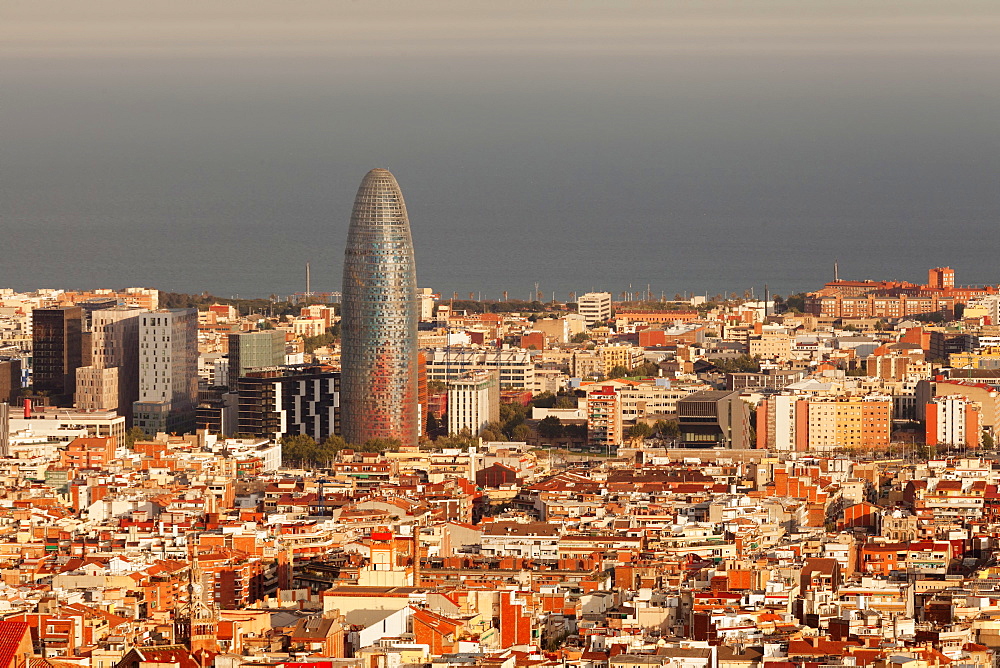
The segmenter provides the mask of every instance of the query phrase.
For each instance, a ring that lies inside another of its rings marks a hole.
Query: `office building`
[[[499,371],[500,387],[504,390],[534,388],[535,366],[529,351],[517,349],[493,349],[446,347],[426,351],[427,379],[431,381],[451,382],[472,371],[495,369]]]
[[[194,429],[197,391],[197,309],[168,309],[142,313],[139,317],[139,399],[134,405],[134,424],[148,434],[165,433],[183,433]]]
[[[17,402],[20,395],[21,385],[22,364],[20,358],[0,358],[0,402],[13,403]]]
[[[328,367],[317,366],[300,369],[287,369],[251,372],[239,380],[238,393],[238,432],[275,439],[288,435],[307,434],[319,442],[340,431],[341,374]]]
[[[76,382],[76,371],[82,364],[82,339],[83,311],[78,305],[33,309],[32,314],[33,345],[32,350],[32,386],[35,393],[48,393],[53,404],[67,406],[72,403]]]
[[[228,349],[229,353],[227,385],[235,391],[239,377],[245,376],[249,371],[282,366],[285,360],[285,336],[284,331],[275,329],[259,331],[228,334]]]
[[[416,447],[418,440],[417,319],[416,275],[412,241],[405,203],[396,180],[387,169],[373,169],[365,176],[357,193],[351,217],[344,263],[342,295],[342,348],[343,436],[349,443],[363,443],[372,438],[398,439],[404,447]]]
[[[697,392],[677,401],[677,412],[682,444],[686,448],[708,448],[745,449],[752,448],[749,405],[741,398],[739,391],[727,391],[706,390]]]
[[[90,314],[91,364],[78,370],[76,390],[76,404],[78,408],[88,410],[113,410],[124,416],[129,427],[133,423],[133,404],[139,399],[139,317],[146,309],[127,306],[117,306],[113,308],[94,311]]]
[[[454,435],[466,430],[476,436],[491,422],[500,422],[500,401],[499,372],[495,370],[473,372],[448,384],[448,432]]]
[[[589,327],[599,322],[610,320],[612,313],[612,297],[610,293],[606,292],[594,292],[581,295],[577,301],[578,313],[585,318],[587,326]]]

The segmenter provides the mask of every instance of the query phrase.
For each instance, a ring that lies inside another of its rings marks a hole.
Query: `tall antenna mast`
[[[306,265],[306,296],[307,298],[312,295],[311,290],[311,277],[310,264],[307,260]]]
[[[835,281],[839,281],[839,264],[836,260],[835,263]]]

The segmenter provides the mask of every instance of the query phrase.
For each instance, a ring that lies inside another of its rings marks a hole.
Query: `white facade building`
[[[612,297],[611,293],[605,292],[596,292],[592,293],[587,293],[579,297],[577,301],[578,310],[579,314],[584,316],[588,327],[592,326],[596,323],[604,321],[610,320],[612,312]]]
[[[468,429],[473,435],[477,435],[491,422],[499,422],[499,372],[495,370],[472,372],[466,376],[450,382],[448,389],[448,431],[452,434],[460,433],[464,429]]]
[[[438,348],[426,351],[426,371],[428,380],[448,382],[455,380],[472,371],[496,369],[499,373],[500,389],[533,389],[535,381],[535,367],[529,351],[517,349],[488,350],[477,348]]]
[[[193,428],[198,395],[197,356],[197,309],[190,308],[162,310],[140,314],[139,332],[139,397],[134,410],[134,425],[151,435],[161,432],[183,432]]]

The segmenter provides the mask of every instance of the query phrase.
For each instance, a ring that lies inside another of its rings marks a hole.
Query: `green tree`
[[[511,403],[502,403],[500,407],[500,417],[502,425],[502,432],[513,440],[524,440],[513,438],[513,430],[519,425],[523,424],[528,414],[528,409],[516,401]]]
[[[649,437],[653,434],[653,429],[647,424],[643,422],[638,422],[629,428],[626,433],[626,438],[630,440],[643,440]]]
[[[426,423],[426,430],[428,435],[433,438],[439,435],[440,423],[438,419],[433,412],[428,412]]]
[[[583,343],[591,338],[589,332],[584,331],[574,334],[571,338],[571,343]]]
[[[981,444],[983,448],[987,450],[991,450],[995,448],[995,441],[993,437],[989,431],[983,430],[981,438]]]
[[[562,437],[564,433],[562,422],[558,417],[552,416],[547,416],[538,423],[537,429],[539,436],[545,439],[557,439]]]
[[[398,439],[377,437],[369,439],[363,444],[355,449],[364,452],[378,452],[378,453],[398,451],[402,444]]]
[[[490,429],[483,429],[479,437],[485,442],[501,442],[507,440],[501,432],[497,432]]]
[[[143,441],[149,439],[150,437],[144,430],[139,427],[132,427],[125,432],[124,437],[124,443],[127,448],[131,449],[137,441]]]
[[[576,396],[561,395],[556,398],[555,408],[574,409],[578,407],[578,400]]]
[[[532,406],[542,408],[551,408],[555,406],[556,402],[556,397],[553,393],[546,391],[534,396],[530,402]]]
[[[659,432],[660,437],[666,439],[677,439],[680,435],[680,430],[678,420],[658,420],[655,425],[657,434]]]
[[[332,434],[322,441],[321,447],[323,452],[333,455],[337,454],[342,450],[352,448],[342,437]]]
[[[759,372],[760,368],[759,357],[743,354],[733,358],[713,358],[709,360],[719,371],[726,373],[751,372]]]
[[[522,423],[518,424],[511,430],[510,437],[512,441],[521,442],[525,442],[531,439],[533,435],[531,429],[526,425]]]
[[[607,379],[618,379],[626,377],[630,375],[630,370],[624,366],[618,365],[611,369],[607,375]]]
[[[785,300],[784,304],[787,310],[798,313],[803,313],[805,310],[805,300],[808,294],[804,293],[799,293],[788,296]]]
[[[296,434],[294,435],[288,435],[281,438],[282,450],[282,458],[283,464],[299,464],[301,465],[318,463],[320,459],[320,452],[319,447],[315,440],[311,436],[303,434]]]
[[[316,349],[322,347],[328,347],[333,345],[338,341],[338,336],[333,333],[333,328],[328,328],[326,332],[316,336],[303,338],[304,352],[311,353]]]

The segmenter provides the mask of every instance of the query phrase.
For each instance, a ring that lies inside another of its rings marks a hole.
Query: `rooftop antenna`
[[[835,281],[839,283],[839,264],[836,260],[835,263]]]
[[[310,264],[307,260],[306,265],[306,292],[305,297],[308,299],[311,295],[311,277]]]

